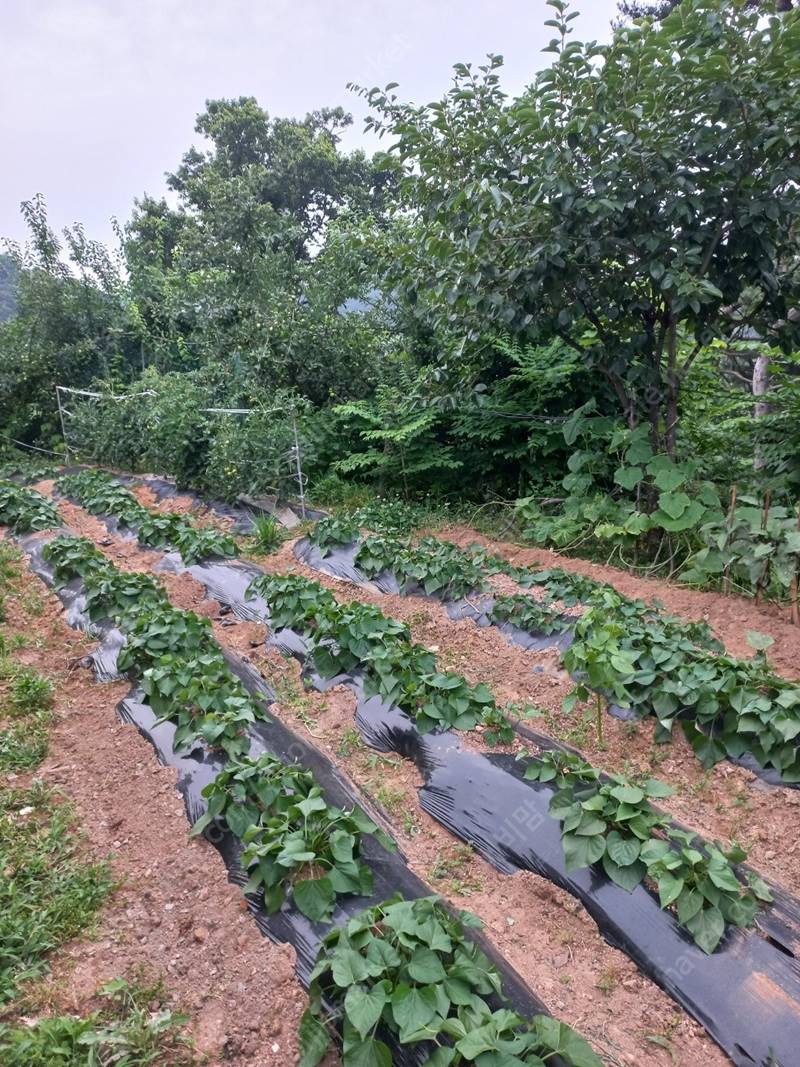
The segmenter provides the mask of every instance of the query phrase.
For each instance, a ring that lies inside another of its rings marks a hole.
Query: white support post
[[[61,403],[60,394],[60,386],[56,385],[55,389],[62,433],[62,437],[65,445],[65,457],[68,461],[69,457],[70,448],[65,430],[64,413]]]
[[[293,406],[292,411],[292,422],[294,442],[293,450],[296,469],[296,474],[299,490],[299,498],[301,509],[302,518],[306,520],[305,495],[304,478],[301,463],[299,439],[297,427],[296,410]]]
[[[212,407],[199,410],[212,414],[224,414],[240,416],[246,416],[258,411],[262,414],[284,414],[288,412],[291,416],[293,444],[289,450],[281,455],[282,462],[288,460],[298,486],[300,510],[304,520],[306,515],[305,477],[302,470],[301,452],[296,413],[296,408],[293,404],[289,409],[284,407],[265,410],[249,408],[232,408]],[[71,412],[61,403],[61,392],[102,400],[117,401],[156,395],[151,389],[140,393],[127,395],[107,395],[91,391],[56,385],[56,396],[67,458],[71,450],[67,437],[65,415],[71,416]]]

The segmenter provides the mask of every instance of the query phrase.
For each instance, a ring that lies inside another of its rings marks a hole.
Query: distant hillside
[[[4,322],[13,316],[17,308],[16,285],[18,272],[15,263],[10,257],[0,254],[0,322]]]

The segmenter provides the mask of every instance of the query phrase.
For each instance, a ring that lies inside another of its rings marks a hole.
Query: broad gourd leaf
[[[661,492],[658,499],[659,509],[667,515],[670,519],[675,520],[679,519],[685,512],[691,503],[690,499],[686,493],[682,492]]]
[[[408,965],[409,976],[418,982],[426,985],[444,981],[447,976],[439,956],[427,947],[416,950]]]
[[[654,523],[669,532],[679,532],[697,526],[704,514],[704,507],[696,501],[689,501],[684,493],[676,494],[662,494],[659,498],[660,504],[664,497],[669,496],[669,508],[678,514],[676,516],[662,506],[653,513],[651,517]],[[686,497],[687,504],[682,507],[680,502],[674,498]]]
[[[453,1062],[457,1054],[455,1047],[441,1046],[433,1052],[433,1054],[424,1062],[423,1067],[449,1067]]]
[[[640,512],[633,512],[625,521],[623,528],[624,532],[632,536],[638,536],[650,529],[652,524],[650,515]]]
[[[339,948],[335,954],[331,966],[332,978],[336,985],[342,988],[347,988],[362,981],[369,975],[371,968],[365,959],[358,952],[351,948]]]
[[[427,987],[420,989],[401,983],[396,988],[391,998],[391,1008],[394,1019],[401,1031],[415,1031],[426,1025],[434,1016],[436,1012],[436,996],[433,987]]]
[[[392,1058],[390,1050],[383,1042],[371,1038],[367,1040],[349,1044],[345,1051],[344,1061],[347,1067],[392,1067]]]
[[[629,465],[637,465],[649,463],[653,457],[652,449],[649,443],[645,440],[639,440],[632,443],[625,453],[624,458],[625,463]]]
[[[756,651],[764,651],[769,648],[774,644],[774,638],[769,635],[753,630],[746,630],[746,638],[747,644]]]
[[[621,467],[616,470],[614,474],[614,481],[623,488],[629,490],[633,490],[638,483],[642,480],[643,474],[643,470],[639,467]]]
[[[324,1026],[308,1008],[303,1015],[298,1030],[298,1036],[302,1055],[297,1067],[315,1067],[322,1059],[327,1051],[330,1044],[330,1036]]]
[[[594,1052],[586,1041],[569,1026],[551,1017],[540,1015],[535,1017],[532,1023],[532,1029],[543,1046],[548,1050],[562,1054],[566,1061],[574,1067],[603,1067],[603,1062]],[[549,1055],[546,1062],[550,1062]]]
[[[640,842],[635,838],[625,838],[617,831],[613,831],[607,836],[606,843],[607,853],[611,860],[619,867],[627,867],[634,863],[639,857],[641,846]]]
[[[719,943],[724,934],[725,926],[724,918],[717,907],[709,907],[700,911],[686,923],[686,928],[691,934],[698,946],[707,954],[712,954]]]
[[[635,805],[640,803],[644,798],[644,791],[640,788],[635,786],[619,785],[611,788],[611,796],[622,803]]]
[[[657,488],[663,493],[669,494],[686,482],[687,472],[678,466],[663,467],[657,471],[654,477],[654,482]]]
[[[677,900],[684,888],[684,881],[668,872],[666,872],[657,876],[660,903],[662,908],[666,908]]]
[[[563,838],[563,844],[566,863],[566,868],[568,872],[588,867],[593,863],[597,861],[604,855],[606,848],[605,838],[600,834],[578,837],[570,835]]]
[[[616,863],[606,854],[602,861],[605,872],[614,883],[627,891],[632,892],[642,881],[646,873],[646,866],[638,860],[628,865],[622,866]]]

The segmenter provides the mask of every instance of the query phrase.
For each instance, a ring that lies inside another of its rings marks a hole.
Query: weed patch
[[[13,997],[21,983],[46,971],[48,953],[89,926],[97,911],[112,889],[112,880],[107,864],[89,859],[84,852],[74,826],[71,809],[41,783],[36,783],[27,790],[0,790],[0,973],[0,1004]]]
[[[119,979],[107,984],[98,992],[104,1003],[103,1008],[84,1018],[69,1016],[47,1017],[21,1027],[0,1024],[0,1053],[4,1067],[147,1067],[168,1064],[172,1067],[189,1067],[196,1062],[192,1053],[189,1040],[182,1031],[188,1019],[167,1007],[162,986]]]

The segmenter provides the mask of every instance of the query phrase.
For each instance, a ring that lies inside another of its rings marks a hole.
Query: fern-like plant
[[[441,415],[436,408],[427,405],[418,397],[415,377],[403,367],[397,375],[396,383],[381,383],[372,399],[353,401],[338,406],[333,410],[339,418],[350,424],[365,448],[349,455],[335,463],[334,469],[341,473],[367,474],[376,479],[381,487],[399,486],[408,498],[411,484],[421,476],[459,468],[462,462],[454,457],[452,447],[439,441],[436,430]]]

